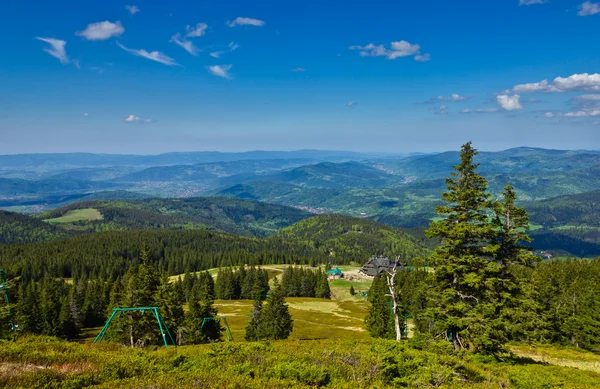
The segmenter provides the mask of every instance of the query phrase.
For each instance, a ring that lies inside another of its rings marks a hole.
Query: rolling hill
[[[209,229],[249,236],[267,236],[284,227],[310,216],[308,212],[289,207],[231,198],[206,197],[202,198],[126,200],[112,201],[90,201],[80,202],[40,214],[38,218],[53,222],[67,230],[85,232],[112,230],[171,229]],[[74,218],[64,217],[83,210],[97,210],[102,217],[89,220],[70,221]]]
[[[67,236],[67,233],[51,225],[42,221],[22,214],[4,211],[0,211],[0,244],[42,242]]]

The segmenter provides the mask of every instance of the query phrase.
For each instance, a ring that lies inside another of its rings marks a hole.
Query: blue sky
[[[213,150],[238,151],[257,149],[286,150],[306,148],[398,152],[451,150],[470,139],[479,149],[496,150],[522,145],[555,148],[600,149],[600,3],[562,0],[411,1],[205,1],[49,1],[30,0],[3,3],[0,18],[0,110],[0,153],[79,151],[146,154],[173,151]]]

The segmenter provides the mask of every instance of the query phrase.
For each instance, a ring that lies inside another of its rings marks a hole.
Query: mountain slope
[[[26,243],[41,242],[63,237],[68,235],[63,231],[35,218],[17,213],[9,212],[0,210],[0,244],[15,243]]]
[[[60,218],[77,210],[98,210],[102,216],[101,220],[82,221],[62,224],[63,228],[78,230],[84,232],[121,229],[214,229],[246,236],[267,236],[284,227],[310,216],[310,214],[294,208],[257,202],[253,201],[221,197],[203,197],[205,198],[128,200],[112,201],[89,201],[76,203],[39,215],[39,217],[48,220]]]
[[[312,217],[285,228],[278,232],[272,239],[306,242],[324,254],[329,252],[332,262],[340,261],[345,262],[351,257],[358,257],[367,258],[372,255],[384,255],[392,257],[398,256],[407,260],[427,256],[430,252],[423,243],[403,230],[375,222],[370,220],[334,214],[335,215],[321,215]]]

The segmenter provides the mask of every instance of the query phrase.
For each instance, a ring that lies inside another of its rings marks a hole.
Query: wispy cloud
[[[413,56],[416,61],[424,62],[430,59],[430,54],[421,54],[421,48],[419,44],[412,44],[404,40],[391,42],[389,48],[382,44],[378,45],[371,43],[365,46],[361,46],[357,45],[348,47],[351,50],[359,50],[360,55],[364,57],[371,56],[377,57],[382,56],[392,60],[401,57]]]
[[[69,59],[67,55],[65,47],[67,41],[51,38],[35,37],[35,39],[42,41],[50,45],[50,47],[42,49],[47,53],[54,57],[59,59],[62,64],[69,64]]]
[[[424,101],[414,103],[416,104],[436,104],[441,101],[458,102],[470,100],[471,96],[462,96],[458,94],[454,93],[449,96],[442,96],[442,95],[435,97],[429,98],[431,99]]]
[[[234,42],[230,42],[228,46],[228,49],[222,51],[212,52],[209,55],[215,58],[220,58],[221,55],[227,53],[232,52],[239,48],[240,46]]]
[[[305,72],[305,69],[301,67],[298,67],[291,70],[293,72]]]
[[[525,6],[537,4],[543,4],[547,1],[545,0],[520,0],[519,3],[519,5],[523,6],[524,4]]]
[[[346,106],[350,108],[354,108],[357,104],[358,106],[358,102],[354,101],[351,101],[347,103]]]
[[[585,94],[587,95],[583,95],[577,96],[573,98],[574,100],[585,101],[600,101],[600,94]]]
[[[135,115],[132,114],[123,119],[123,120],[128,123],[151,123],[155,121],[151,119],[143,119]]]
[[[86,112],[84,113],[83,114],[84,117],[86,117],[90,115]]]
[[[252,18],[242,17],[238,17],[232,21],[229,21],[225,23],[230,27],[234,27],[238,25],[242,25],[261,26],[265,25],[265,22],[261,20]]]
[[[78,59],[74,59],[70,62],[72,62],[74,66],[78,69],[81,69],[80,61]]]
[[[551,83],[547,80],[543,80],[539,82],[529,83],[516,85],[512,90],[503,92],[504,95],[510,92],[519,93],[532,93],[536,92],[551,93],[558,93],[574,91],[600,91],[600,73],[593,74],[583,73],[581,74],[574,74],[566,78],[560,77],[556,77]]]
[[[199,37],[205,35],[208,25],[205,23],[199,23],[194,27],[189,25],[185,27],[187,32],[185,37]]]
[[[589,16],[594,15],[600,13],[600,3],[593,3],[589,1],[586,1],[579,6],[579,10],[578,15],[581,16]]]
[[[482,113],[492,113],[497,112],[500,110],[497,108],[483,108],[479,109],[464,109],[460,111],[461,114],[465,114]]]
[[[170,43],[171,42],[172,42],[183,48],[190,54],[196,56],[198,55],[199,49],[194,45],[192,41],[188,40],[182,38],[180,33],[178,33],[171,37]]]
[[[125,8],[131,15],[135,15],[136,13],[140,12],[140,8],[134,5],[126,5]]]
[[[115,24],[109,21],[104,21],[88,24],[85,30],[76,32],[76,35],[84,38],[87,40],[106,40],[112,37],[117,37],[123,34],[124,28],[118,20]]]
[[[150,52],[142,49],[138,50],[128,48],[124,46],[117,41],[117,45],[124,50],[133,55],[139,56],[170,66],[180,66],[173,59],[158,51],[154,51]]]
[[[435,114],[440,115],[445,115],[450,113],[447,110],[447,105],[442,105],[430,108],[430,109],[434,111]]]
[[[500,95],[496,96],[497,102],[500,107],[507,111],[519,110],[524,108],[520,103],[520,95],[516,94],[512,96],[506,95]]]
[[[230,74],[229,75],[229,71],[232,67],[232,65],[214,65],[212,66],[208,66],[207,68],[210,73],[216,76],[227,79],[231,79],[232,78]]]

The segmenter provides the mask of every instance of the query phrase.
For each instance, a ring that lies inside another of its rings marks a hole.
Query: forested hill
[[[62,231],[49,224],[22,214],[4,211],[0,210],[0,244],[13,243],[20,243],[41,242],[66,236],[65,232]]]
[[[320,215],[301,221],[278,232],[273,238],[282,240],[303,242],[314,247],[322,253],[327,253],[337,260],[345,262],[352,257],[366,257],[373,255],[399,256],[408,259],[428,255],[427,242],[421,240],[399,228],[396,228],[365,219],[333,214],[335,215]]]
[[[39,215],[40,218],[53,222],[67,230],[86,232],[113,230],[156,229],[202,229],[217,230],[247,236],[267,236],[284,227],[311,216],[310,213],[291,207],[262,203],[255,201],[221,197],[204,197],[202,198],[126,200],[120,201],[89,201],[77,203]],[[97,210],[101,216],[91,220],[77,220],[77,215],[84,210]]]
[[[593,226],[600,227],[600,190],[598,190],[584,193],[557,197],[546,200],[529,203],[525,207],[529,214],[531,222],[545,227],[568,226]]]
[[[38,279],[45,274],[57,277],[103,277],[111,279],[124,275],[129,267],[137,263],[144,243],[150,250],[152,259],[160,269],[171,275],[223,266],[237,266],[247,264],[301,264],[318,263],[347,264],[351,262],[364,263],[370,255],[381,254],[393,257],[400,256],[409,260],[428,255],[430,250],[421,246],[417,240],[400,230],[370,221],[340,216],[318,216],[298,223],[279,235],[267,238],[253,238],[211,231],[184,231],[162,230],[128,231],[110,231],[75,236],[43,243],[0,246],[0,265],[13,277],[20,276],[26,279]],[[328,230],[319,232],[322,227]]]

